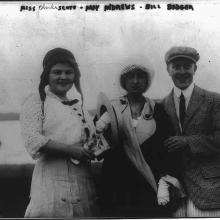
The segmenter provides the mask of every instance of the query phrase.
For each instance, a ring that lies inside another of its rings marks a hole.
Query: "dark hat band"
[[[60,63],[62,63],[66,62],[71,64],[75,64],[76,63],[74,55],[68,50],[67,50],[63,48],[56,48],[49,51],[48,51],[43,60],[43,67],[50,66],[56,63],[62,62]]]
[[[196,50],[196,49],[189,47],[171,47],[173,48],[169,49],[165,55],[165,60],[167,64],[173,60],[179,58],[185,58],[190,60],[194,62],[195,63],[200,59],[200,55],[199,54]]]
[[[172,57],[171,57],[166,61],[167,63],[171,62],[171,61],[179,58],[183,58],[188,59],[194,62],[195,63],[198,61],[194,58],[190,56],[184,55],[177,55]]]
[[[57,57],[53,59],[52,59],[48,62],[43,64],[43,68],[49,67],[49,68],[58,63],[66,63],[71,65],[72,66],[76,66],[77,64],[75,60],[75,59],[64,57]]]

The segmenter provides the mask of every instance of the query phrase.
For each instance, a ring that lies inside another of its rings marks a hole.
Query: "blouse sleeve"
[[[108,112],[105,112],[96,123],[96,130],[100,132],[102,132],[107,128],[110,123],[110,119],[111,120],[109,115]]]
[[[31,95],[25,102],[22,107],[20,115],[21,133],[24,140],[25,146],[25,147],[30,155],[31,155],[33,159],[36,159],[40,157],[40,149],[50,140],[44,136],[43,133],[43,128],[42,130],[43,122],[42,103],[40,99],[41,98],[36,95]]]

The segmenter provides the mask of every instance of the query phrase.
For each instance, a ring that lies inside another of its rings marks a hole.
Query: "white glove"
[[[162,177],[159,181],[158,190],[157,195],[158,205],[164,206],[165,205],[170,201],[169,188],[169,183],[167,183]]]

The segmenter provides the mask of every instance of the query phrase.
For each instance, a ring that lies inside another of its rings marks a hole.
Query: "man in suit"
[[[163,105],[172,122],[175,133],[176,134],[165,141],[165,145],[169,152],[180,152],[182,161],[181,177],[187,193],[187,198],[177,212],[175,216],[180,217],[220,217],[220,94],[207,91],[195,85],[193,79],[197,69],[196,63],[200,59],[199,54],[194,48],[186,47],[173,47],[165,54],[165,59],[167,66],[167,70],[174,84],[174,87],[169,95],[163,99]]]

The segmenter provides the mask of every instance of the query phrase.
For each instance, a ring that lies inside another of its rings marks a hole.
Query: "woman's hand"
[[[41,150],[41,152],[47,153],[53,155],[63,155],[71,157],[77,160],[89,159],[93,159],[94,157],[93,153],[91,150],[83,148],[83,143],[77,143],[69,145],[60,143],[50,140],[49,141]]]
[[[82,145],[80,144],[75,144],[71,146],[70,147],[70,153],[73,158],[82,161],[80,160],[94,159],[94,155],[92,151],[86,148],[82,147]]]

